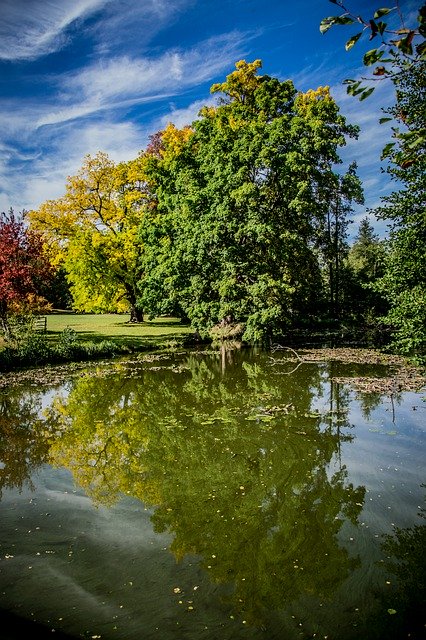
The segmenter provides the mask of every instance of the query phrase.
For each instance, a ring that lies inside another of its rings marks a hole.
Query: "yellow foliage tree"
[[[138,284],[142,250],[142,246],[138,238],[138,230],[143,214],[144,207],[150,198],[148,187],[143,175],[143,164],[140,159],[116,165],[105,153],[100,152],[94,156],[87,155],[79,172],[67,180],[65,195],[55,200],[49,200],[42,204],[39,209],[29,213],[31,226],[42,232],[47,242],[51,245],[56,263],[64,265],[76,309],[89,312],[130,312],[132,321],[143,321],[143,312],[138,306]]]

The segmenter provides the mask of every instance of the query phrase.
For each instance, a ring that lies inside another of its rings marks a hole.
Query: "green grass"
[[[178,318],[163,317],[140,323],[129,323],[129,314],[78,314],[63,312],[47,314],[47,335],[49,341],[56,342],[61,332],[67,327],[73,329],[77,334],[79,341],[99,342],[103,340],[110,340],[123,347],[138,348],[148,345],[157,345],[168,341],[181,339],[194,332],[190,326],[181,324]]]
[[[193,343],[193,330],[187,325],[183,325],[178,318],[162,317],[141,323],[129,323],[129,315],[115,314],[78,314],[63,312],[47,314],[47,330],[45,334],[38,332],[27,334],[23,333],[20,339],[9,345],[2,340],[0,344],[0,371],[10,371],[18,368],[85,361],[139,352],[178,348]],[[64,332],[68,327],[72,332]]]

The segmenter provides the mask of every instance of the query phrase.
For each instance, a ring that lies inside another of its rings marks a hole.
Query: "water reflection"
[[[41,401],[39,397],[28,391],[23,393],[18,388],[7,392],[0,392],[0,499],[3,489],[14,487],[21,491],[25,484],[32,487],[31,473],[46,461],[50,447],[42,428],[43,422],[40,416]]]
[[[2,444],[0,478],[3,486],[22,488],[38,465],[46,463],[71,471],[76,482],[96,504],[109,508],[125,495],[137,499],[153,509],[151,518],[156,532],[170,535],[170,549],[178,562],[193,555],[212,583],[221,586],[220,596],[235,616],[257,629],[268,629],[274,638],[285,629],[289,637],[300,637],[293,620],[303,618],[303,638],[328,630],[334,623],[342,638],[356,638],[360,629],[357,610],[346,592],[345,582],[364,566],[359,547],[346,544],[347,531],[360,527],[359,517],[366,501],[366,486],[351,483],[341,447],[349,446],[354,436],[349,416],[352,399],[349,387],[334,382],[338,364],[304,364],[295,371],[293,362],[273,362],[264,354],[233,351],[208,355],[192,354],[142,363],[122,362],[82,377],[56,395],[42,415],[37,395],[10,393],[1,406]],[[368,418],[381,399],[376,396],[360,404]],[[387,538],[385,553],[396,555],[405,539],[401,533],[398,550]],[[379,597],[365,608],[366,615],[377,610]],[[363,625],[364,638],[375,636]]]

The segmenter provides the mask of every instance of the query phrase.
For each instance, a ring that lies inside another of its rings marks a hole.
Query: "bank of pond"
[[[373,351],[352,349],[236,348],[223,344],[220,349],[207,346],[137,354],[110,360],[11,372],[0,377],[0,609],[11,624],[6,640],[22,637],[22,629],[57,637],[138,640],[142,638],[228,640],[335,638],[341,640],[424,637],[425,566],[424,463],[426,450],[425,381],[420,372],[400,359]]]

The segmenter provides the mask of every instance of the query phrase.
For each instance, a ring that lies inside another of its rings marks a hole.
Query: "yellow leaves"
[[[19,299],[20,300],[13,300],[9,305],[10,313],[27,314],[35,313],[35,314],[51,312],[52,305],[46,301],[46,299],[33,293],[29,293]]]
[[[304,115],[309,115],[312,110],[314,110],[319,103],[335,103],[330,93],[329,86],[319,86],[316,90],[310,89],[305,93],[301,92],[296,96],[295,104],[299,112]]]
[[[76,308],[86,311],[127,311],[129,306],[128,295],[133,282],[137,259],[141,251],[138,234],[144,204],[151,198],[144,169],[146,161],[141,157],[129,162],[116,165],[105,153],[100,152],[94,156],[86,155],[82,166],[75,176],[68,177],[64,196],[57,199],[47,201],[36,211],[29,212],[30,225],[42,234],[48,255],[53,264],[65,266]]]
[[[165,161],[170,160],[179,155],[189,139],[193,134],[193,130],[189,125],[179,130],[173,123],[169,123],[161,134],[161,136],[164,147],[160,152]]]
[[[260,82],[260,76],[257,75],[258,69],[262,67],[262,63],[260,58],[250,63],[240,59],[236,64],[236,70],[227,76],[225,82],[212,85],[210,89],[211,93],[222,92],[229,96],[238,102],[244,103],[248,95],[253,94]]]
[[[49,200],[42,204],[38,210],[28,212],[28,219],[32,228],[42,233],[44,237],[58,242],[62,239],[66,238],[73,230],[77,221],[77,217],[74,211],[69,209],[66,199],[63,197],[56,200]]]
[[[121,209],[126,212],[127,217],[130,214],[140,215],[141,207],[152,199],[152,195],[153,187],[147,173],[148,158],[144,155],[140,155],[136,159],[120,163],[114,168],[114,188],[118,196],[118,201],[121,205]]]
[[[212,119],[216,114],[217,112],[217,107],[211,106],[205,106],[200,109],[199,114],[201,117],[208,118]]]

